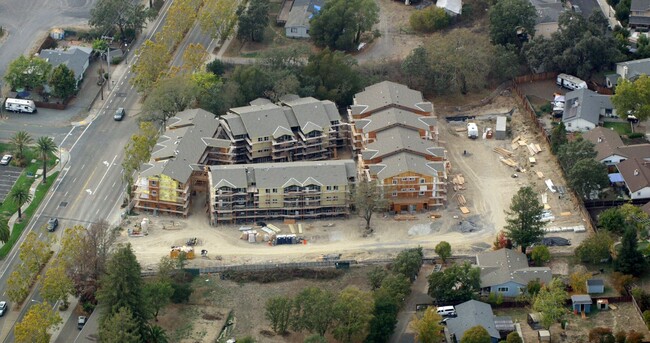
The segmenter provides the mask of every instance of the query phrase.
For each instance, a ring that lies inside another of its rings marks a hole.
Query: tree
[[[183,63],[182,70],[187,73],[193,73],[201,70],[208,56],[207,50],[200,43],[194,44],[191,43],[185,50],[183,54]]]
[[[619,206],[618,211],[625,217],[625,221],[627,226],[635,228],[639,234],[643,237],[647,236],[650,223],[650,216],[641,209],[641,208],[629,203]]]
[[[633,81],[623,79],[616,85],[616,93],[612,96],[611,100],[619,116],[624,119],[627,119],[628,115],[633,115],[641,121],[644,121],[650,118],[650,93],[648,90],[650,86],[650,78],[646,74],[641,75]]]
[[[523,0],[498,0],[495,5],[491,6],[488,13],[490,24],[490,30],[489,32],[491,41],[496,44],[505,46],[509,44],[517,46],[521,46],[521,40],[518,35],[522,32],[532,37],[535,33],[535,28],[537,13],[534,7],[530,2]]]
[[[581,261],[594,264],[600,263],[609,259],[611,255],[610,251],[614,243],[614,240],[609,232],[601,230],[587,238],[576,248],[575,254]]]
[[[411,292],[411,284],[408,278],[403,275],[399,274],[392,273],[385,277],[378,292],[384,292],[389,295],[394,299],[396,303],[401,303]]]
[[[356,341],[360,338],[365,337],[370,321],[373,317],[374,301],[370,293],[362,291],[354,286],[348,286],[339,294],[334,306],[334,310],[336,323],[332,331],[333,336],[338,340],[343,342],[350,343]]]
[[[164,280],[156,280],[152,282],[146,283],[143,288],[143,293],[146,300],[146,303],[155,321],[157,321],[157,317],[160,310],[166,306],[169,302],[174,290],[172,286],[169,281],[162,279]]]
[[[564,288],[564,285],[561,280],[554,278],[550,284],[544,285],[534,299],[533,305],[533,309],[541,313],[542,315],[541,324],[548,329],[552,323],[560,321],[567,312],[565,305],[567,294]]]
[[[512,248],[512,242],[507,236],[506,232],[502,230],[497,234],[495,241],[493,243],[493,250],[497,250],[505,248],[510,249]]]
[[[507,216],[506,220],[507,224],[505,230],[507,237],[519,246],[522,252],[525,253],[527,247],[541,239],[545,233],[543,229],[545,223],[541,221],[541,216],[543,211],[543,207],[540,203],[532,187],[528,186],[519,189],[519,191],[513,196],[509,210],[505,212]]]
[[[477,325],[469,329],[464,333],[460,343],[490,343],[492,339],[490,335],[486,329],[482,325]]]
[[[382,266],[376,266],[368,272],[368,278],[371,288],[373,291],[381,287],[381,285],[383,281],[388,275],[388,271]]]
[[[222,0],[206,0],[198,17],[202,31],[219,41],[224,41],[229,37],[232,30],[237,21],[237,15],[236,13],[238,4],[236,1]]]
[[[432,73],[430,59],[427,49],[423,46],[419,46],[411,51],[401,64],[401,71],[407,78],[407,85],[413,89],[419,89],[425,92],[430,91],[433,87]]]
[[[44,137],[39,137],[36,143],[36,150],[40,155],[41,160],[43,163],[43,184],[47,184],[47,162],[50,154],[52,154],[58,150],[58,148],[56,144],[51,137],[42,136]]]
[[[19,257],[23,263],[32,274],[37,274],[49,259],[51,255],[51,244],[49,240],[40,240],[36,233],[34,231],[30,231],[25,237],[25,238],[19,249]]]
[[[101,54],[107,51],[109,47],[109,43],[104,39],[94,39],[92,43],[92,48],[95,53],[100,54]]]
[[[9,300],[15,303],[20,303],[29,295],[31,283],[33,279],[32,276],[33,275],[24,264],[21,264],[11,273],[7,282],[7,296]]]
[[[144,336],[146,342],[151,343],[168,343],[169,339],[164,329],[157,325],[148,325]]]
[[[564,122],[560,121],[560,123],[552,130],[551,137],[551,149],[554,154],[558,153],[560,147],[568,142],[566,127],[565,128]]]
[[[507,335],[506,342],[507,343],[522,343],[522,340],[518,333],[515,330]]]
[[[308,63],[302,72],[306,78],[303,84],[304,87],[313,87],[315,97],[323,99],[328,99],[334,102],[339,106],[346,106],[352,104],[352,99],[355,93],[361,89],[361,81],[357,71],[355,70],[357,63],[354,58],[339,51],[332,51],[326,48],[318,54],[314,54],[309,57]]]
[[[63,310],[67,309],[69,305],[68,296],[74,293],[74,288],[71,280],[65,272],[64,265],[57,260],[53,265],[48,268],[46,272],[45,277],[42,282],[41,294],[45,300],[51,303],[55,303],[58,301],[62,301],[61,309]]]
[[[480,289],[480,269],[476,267],[472,267],[468,262],[461,264],[455,264],[441,272],[431,273],[428,280],[429,287],[427,293],[437,301],[443,303],[449,302],[458,303],[472,299]]]
[[[444,9],[434,6],[430,6],[425,9],[414,11],[409,18],[409,22],[413,30],[423,32],[432,32],[446,28],[450,23],[451,19]]]
[[[567,172],[571,171],[571,167],[579,161],[585,159],[594,159],[596,156],[596,152],[594,148],[594,144],[589,141],[582,139],[577,139],[579,140],[569,142],[561,146],[558,150],[557,156],[560,163],[563,169]]]
[[[598,214],[598,227],[612,233],[620,235],[624,232],[627,225],[626,219],[622,212],[617,208],[610,208]]]
[[[22,321],[16,324],[14,332],[15,336],[15,341],[18,343],[46,343],[50,342],[50,335],[48,331],[50,328],[58,326],[63,321],[57,313],[52,310],[51,306],[45,303],[39,303],[31,306]]]
[[[151,152],[157,141],[159,132],[152,122],[144,121],[140,123],[140,129],[138,134],[132,135],[130,142],[128,142],[124,149],[124,158],[122,164],[124,171],[123,176],[123,180],[126,184],[127,196],[131,196],[131,187],[133,183],[133,174],[138,171],[141,165],[148,162],[151,156]]]
[[[138,323],[138,319],[127,306],[123,307],[119,307],[114,313],[108,315],[106,319],[100,324],[99,335],[101,342],[106,343],[141,343],[140,327],[140,323]]]
[[[423,251],[421,247],[418,247],[401,251],[394,260],[392,266],[393,271],[402,275],[413,281],[416,277],[421,267],[422,263],[423,255]]]
[[[145,300],[143,296],[143,290],[140,265],[137,261],[130,244],[119,246],[109,259],[106,268],[106,274],[101,278],[100,283],[101,287],[97,293],[98,300],[108,306],[107,310],[103,314],[102,322],[109,322],[122,319],[110,319],[116,315],[125,314],[120,312],[127,311],[129,315],[133,317],[133,323],[139,330],[144,327],[145,322],[148,317]]]
[[[26,161],[25,160],[25,150],[27,146],[33,143],[33,140],[29,133],[25,131],[17,131],[11,138],[10,143],[14,150],[16,160],[18,160],[17,165],[20,166],[24,166]]]
[[[635,276],[630,275],[626,275],[619,272],[613,272],[611,275],[611,281],[613,286],[619,293],[623,294],[629,286],[631,286],[636,280]]]
[[[148,95],[143,104],[143,109],[149,120],[159,122],[161,127],[165,127],[168,120],[179,112],[189,108],[194,105],[200,92],[197,85],[186,75],[178,75],[173,77],[164,79],[158,82]]]
[[[589,342],[611,342],[613,343],[615,339],[613,334],[611,328],[601,327],[598,327],[591,329],[588,336]]]
[[[0,217],[0,240],[3,244],[7,243],[10,237],[11,232],[9,228],[8,222],[8,218],[1,216]]]
[[[144,27],[147,17],[147,12],[143,5],[137,2],[133,2],[128,0],[99,0],[91,10],[89,24],[95,28],[102,32],[113,32],[115,25],[119,30],[121,40],[126,42],[127,34],[126,30],[131,30],[135,33]]]
[[[168,63],[170,54],[168,48],[161,39],[154,42],[150,40],[146,40],[141,46],[135,54],[140,57],[132,64],[131,69],[133,76],[129,82],[137,88],[138,92],[144,93],[153,88],[153,85],[164,72],[168,70]]]
[[[637,233],[634,228],[627,228],[623,234],[621,248],[615,261],[615,270],[622,273],[637,276],[641,275],[645,270],[647,263],[642,253],[638,250]]]
[[[22,205],[30,201],[31,201],[32,197],[28,190],[22,186],[17,186],[12,188],[9,194],[9,198],[18,206],[18,219],[20,220],[22,217],[22,211],[21,209]]]
[[[6,74],[4,78],[14,90],[22,88],[34,89],[45,84],[52,69],[52,65],[43,59],[34,56],[27,58],[21,55],[17,59],[12,61],[8,66]]]
[[[587,288],[586,284],[587,280],[591,279],[592,275],[588,272],[584,270],[578,270],[569,275],[569,284],[572,288],[573,292],[576,294],[587,294]]]
[[[569,171],[568,176],[568,181],[572,188],[574,190],[585,199],[591,199],[594,194],[598,194],[603,189],[608,187],[610,182],[607,171],[607,167],[594,159],[583,159],[574,163]]]
[[[249,65],[245,66],[237,66],[230,76],[230,79],[238,84],[245,101],[248,102],[257,98],[272,88],[273,81],[266,69],[258,65]]]
[[[311,333],[315,333],[322,336],[329,330],[335,319],[334,312],[335,295],[329,291],[314,287],[307,287],[300,292],[294,299],[294,311],[291,325],[294,330],[299,331],[305,330]]]
[[[290,323],[292,308],[293,310],[293,301],[289,297],[283,296],[276,296],[268,299],[265,306],[265,316],[271,323],[272,328],[275,333],[281,335],[287,332]]]
[[[369,333],[365,340],[366,343],[383,343],[388,341],[394,330],[397,323],[397,317],[399,310],[398,304],[392,296],[386,292],[382,291],[376,291],[374,297],[374,309],[372,318],[369,325]]]
[[[388,202],[383,196],[383,194],[378,184],[372,181],[361,181],[355,186],[353,197],[354,206],[358,214],[365,220],[366,224],[365,230],[372,233],[372,229],[370,225],[371,219],[374,213],[386,210]]]
[[[436,254],[440,257],[444,264],[452,255],[451,245],[447,242],[446,241],[442,241],[436,245],[435,250]]]
[[[264,36],[264,32],[268,24],[269,0],[251,0],[246,8],[239,14],[238,37],[243,40],[249,40],[253,42],[262,41]]]
[[[414,315],[413,319],[409,325],[415,332],[416,342],[427,343],[436,343],[442,341],[444,336],[441,332],[442,328],[440,324],[442,317],[435,312],[435,307],[428,307],[421,318],[416,315]]]
[[[374,24],[378,22],[379,14],[379,7],[374,0],[334,0],[326,2],[321,11],[316,14],[310,22],[310,29],[309,33],[315,44],[322,47],[328,47],[333,50],[342,50],[347,51],[355,49],[360,42],[361,34],[366,31],[370,30]]]
[[[61,64],[53,70],[49,80],[49,84],[52,88],[52,95],[53,95],[64,100],[70,97],[75,94],[77,87],[77,81],[75,77],[74,72],[68,68],[65,64]]]
[[[549,262],[551,258],[551,256],[548,247],[547,247],[543,245],[536,245],[532,250],[531,254],[531,258],[537,266],[541,266],[545,263]]]

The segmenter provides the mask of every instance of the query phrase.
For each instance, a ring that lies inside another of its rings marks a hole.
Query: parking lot
[[[9,166],[0,166],[0,204],[4,202],[8,195],[11,189],[19,177],[23,169],[17,167]]]

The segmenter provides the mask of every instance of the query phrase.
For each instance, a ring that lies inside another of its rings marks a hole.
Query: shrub
[[[635,280],[634,276],[630,275],[623,274],[619,272],[614,272],[611,274],[611,278],[613,286],[619,293],[624,294],[626,291],[627,287],[631,285]]]
[[[171,297],[171,301],[176,304],[181,303],[187,303],[193,291],[190,284],[186,283],[172,283],[173,293]]]
[[[643,317],[644,321],[649,329],[650,329],[650,310],[647,310],[643,312]]]
[[[328,280],[337,278],[343,274],[343,270],[331,269],[313,269],[299,268],[287,269],[278,268],[274,269],[257,271],[241,271],[227,270],[222,275],[226,278],[240,283],[251,282],[265,283],[278,282],[299,278],[309,279]]]
[[[112,65],[116,65],[122,62],[124,58],[122,57],[124,56],[120,56],[116,57],[112,57],[111,59],[111,63]]]
[[[432,32],[446,28],[450,23],[450,17],[443,9],[435,6],[430,6],[422,10],[415,11],[411,16],[409,20],[411,26],[415,31],[424,32]]]
[[[552,105],[550,103],[546,103],[540,107],[540,111],[544,114],[549,113],[552,111]]]
[[[636,132],[635,132],[627,135],[629,139],[635,139],[644,137],[645,135],[644,133]]]

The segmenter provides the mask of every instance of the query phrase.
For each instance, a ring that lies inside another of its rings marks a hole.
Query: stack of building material
[[[299,234],[303,234],[303,228],[302,224],[298,224],[298,232]]]
[[[462,174],[458,174],[452,178],[453,187],[454,191],[462,190],[465,189],[464,185],[465,181],[463,176]]]
[[[513,153],[510,151],[503,148],[497,147],[493,148],[494,149],[492,150],[505,158],[509,158],[511,157]]]
[[[267,224],[267,227],[274,231],[276,233],[280,233],[281,231],[281,229],[280,229],[274,225],[272,224]]]
[[[288,225],[290,230],[292,234],[293,234],[297,233],[295,232],[295,228],[293,224],[290,224]]]
[[[514,168],[518,168],[518,163],[513,160],[509,158],[507,158],[499,157],[499,160],[503,163],[509,166]]]
[[[466,205],[467,203],[465,197],[463,195],[459,194],[457,197],[457,201],[458,203],[461,207]]]
[[[393,218],[397,221],[408,221],[417,220],[417,217],[413,215],[405,215],[399,214],[401,215],[397,215]]]
[[[249,231],[245,231],[240,235],[240,239],[248,241],[250,243],[255,243],[257,240],[259,234],[258,234],[256,230],[247,230]]]
[[[542,150],[539,144],[531,143],[526,145],[531,155],[532,156],[533,156],[541,152]]]

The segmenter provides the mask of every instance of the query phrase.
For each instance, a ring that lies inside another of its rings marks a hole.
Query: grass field
[[[606,128],[612,128],[620,135],[628,135],[632,132],[630,126],[630,124],[626,122],[604,122],[603,125]]]

